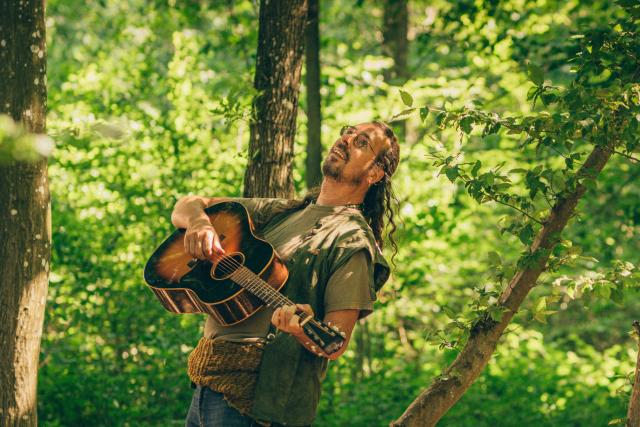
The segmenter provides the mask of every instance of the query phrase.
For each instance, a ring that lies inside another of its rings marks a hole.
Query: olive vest
[[[286,263],[289,273],[288,281],[282,293],[294,302],[310,304],[317,318],[322,319],[324,315],[324,292],[331,274],[343,265],[357,251],[364,250],[368,253],[373,264],[370,288],[372,299],[388,278],[390,270],[375,241],[373,234],[364,217],[353,209],[347,209],[325,217],[303,236],[302,242]],[[275,337],[264,348],[255,389],[253,405],[249,415],[258,420],[266,420],[293,426],[310,425],[314,420],[321,391],[321,383],[326,374],[328,359],[316,356],[307,350],[291,335],[277,331],[271,326]],[[258,235],[284,221],[289,214],[305,206],[299,202],[279,200],[265,212],[261,212],[256,223]]]

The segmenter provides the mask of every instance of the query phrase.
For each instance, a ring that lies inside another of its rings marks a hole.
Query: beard
[[[352,185],[357,186],[361,184],[364,178],[364,172],[362,175],[350,178],[345,178],[343,171],[344,167],[346,163],[340,163],[330,160],[331,153],[325,159],[322,164],[322,168],[321,168],[323,176],[334,179],[335,181]]]

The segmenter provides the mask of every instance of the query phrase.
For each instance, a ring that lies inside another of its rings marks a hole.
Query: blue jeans
[[[229,406],[224,399],[222,394],[214,391],[206,387],[197,386],[194,392],[193,396],[187,417],[185,427],[260,427],[260,425],[250,418],[241,414],[235,409]]]

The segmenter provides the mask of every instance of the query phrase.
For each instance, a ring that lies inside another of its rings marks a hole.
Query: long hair
[[[393,249],[392,262],[397,254],[398,248],[394,235],[397,228],[395,221],[395,217],[399,203],[392,187],[391,177],[395,172],[399,163],[399,145],[398,140],[392,129],[385,123],[378,121],[371,122],[383,130],[385,136],[390,142],[389,148],[378,153],[374,163],[381,167],[384,173],[383,177],[369,188],[363,200],[363,214],[373,232],[375,240],[381,251],[384,246],[383,234],[386,226],[388,239]],[[316,200],[320,191],[320,186],[312,189],[304,196],[303,204],[308,204]]]

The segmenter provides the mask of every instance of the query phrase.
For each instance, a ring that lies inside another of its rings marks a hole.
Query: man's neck
[[[367,189],[366,185],[362,185],[356,186],[337,181],[333,179],[325,177],[322,182],[320,192],[316,202],[318,205],[337,206],[353,204],[359,204],[363,202]]]

